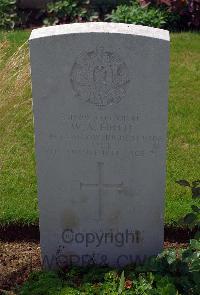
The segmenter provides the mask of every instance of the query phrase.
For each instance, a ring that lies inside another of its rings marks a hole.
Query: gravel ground
[[[10,291],[15,289],[17,285],[21,285],[28,277],[33,270],[37,270],[41,269],[40,256],[40,251],[39,242],[0,242],[0,294],[15,294],[12,292],[7,293],[4,290]]]

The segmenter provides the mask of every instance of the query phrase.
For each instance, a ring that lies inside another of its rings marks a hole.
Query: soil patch
[[[39,226],[35,225],[24,226],[20,225],[7,225],[9,226],[1,227],[0,228],[0,241],[9,242],[19,241],[23,241],[34,242],[39,241],[40,235],[39,230]]]
[[[17,285],[21,285],[28,277],[32,271],[41,269],[40,256],[40,251],[39,242],[0,242],[0,294],[15,294],[13,293],[7,293],[3,290],[15,290]]]

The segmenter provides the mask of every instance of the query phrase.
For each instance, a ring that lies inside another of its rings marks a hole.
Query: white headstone
[[[163,247],[163,218],[165,183],[165,170],[167,115],[168,74],[169,66],[169,35],[168,31],[147,27],[123,24],[101,23],[86,23],[57,26],[33,30],[30,40],[31,63],[37,170],[40,218],[41,247],[44,266],[48,268],[54,268],[67,264],[85,265],[91,263],[122,266],[158,253]]]

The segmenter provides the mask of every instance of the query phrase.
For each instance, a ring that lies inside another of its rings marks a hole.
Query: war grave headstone
[[[166,145],[168,101],[169,51],[169,32],[164,30],[141,26],[109,23],[83,23],[50,27],[33,30],[30,39],[30,48],[35,136],[36,156],[40,217],[40,229],[43,264],[47,268],[57,268],[66,264],[86,265],[91,263],[115,265],[119,267],[158,253],[162,249],[164,232],[163,218],[164,208]]]

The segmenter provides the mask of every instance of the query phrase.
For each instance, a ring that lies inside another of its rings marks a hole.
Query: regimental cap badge
[[[98,47],[96,50],[85,52],[80,55],[75,62],[72,68],[71,73],[71,83],[76,96],[81,100],[95,105],[99,107],[103,107],[114,104],[119,103],[125,95],[129,81],[128,69],[126,65],[117,54],[106,50],[102,47]]]

